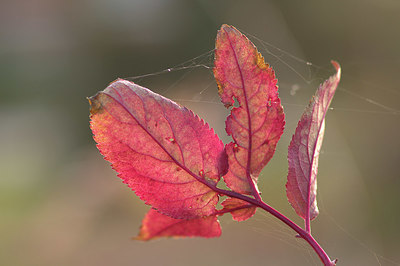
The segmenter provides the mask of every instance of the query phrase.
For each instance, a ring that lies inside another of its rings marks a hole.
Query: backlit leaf
[[[218,84],[220,97],[226,107],[232,107],[236,100],[240,106],[232,108],[231,113],[226,121],[226,131],[234,140],[226,146],[229,163],[229,170],[224,179],[228,186],[236,192],[257,195],[257,180],[260,172],[273,156],[278,142],[283,132],[284,126],[284,114],[278,94],[277,82],[274,72],[251,42],[235,28],[224,24],[218,33],[216,41],[215,63],[214,74]]]
[[[228,198],[220,204],[224,207],[223,211],[228,211],[232,214],[232,218],[237,221],[243,221],[248,219],[252,217],[255,213],[257,208],[255,206],[248,203],[239,199],[233,198]]]
[[[316,217],[319,213],[316,200],[317,188],[317,178],[318,160],[324,133],[325,117],[339,82],[341,70],[337,62],[331,61],[338,72],[332,76],[321,85],[305,110],[299,122],[288,149],[288,156],[289,168],[286,188],[288,200],[295,210],[298,215],[306,220],[306,228],[309,232],[309,222]]]
[[[187,220],[188,219],[175,219],[160,213],[153,209],[151,209],[144,218],[142,224],[139,234],[135,239],[140,240],[149,240],[161,237],[206,237],[204,238],[219,237],[221,234],[221,228],[216,216],[200,217]]]
[[[97,146],[100,151],[118,173],[119,177],[144,201],[161,212],[172,217],[186,219],[205,216],[213,214],[218,200],[218,194],[212,188],[227,171],[227,161],[223,145],[212,129],[189,110],[145,88],[125,80],[117,80],[109,85],[105,90],[90,98],[91,110],[91,126]]]

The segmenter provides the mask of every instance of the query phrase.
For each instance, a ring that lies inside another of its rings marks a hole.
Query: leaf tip
[[[152,238],[143,234],[143,232],[141,232],[136,236],[131,238],[131,240],[140,241],[144,241],[142,242],[148,241],[152,239],[155,239],[153,238]]]
[[[140,234],[134,237],[131,237],[131,240],[140,241],[146,241],[148,240],[144,239]]]
[[[103,108],[100,98],[101,97],[101,93],[97,93],[96,95],[89,97],[87,97],[87,99],[90,105],[90,114],[93,115],[101,111]]]
[[[336,76],[337,76],[338,79],[340,79],[341,73],[341,68],[340,64],[336,61],[335,60],[331,60],[331,63],[335,68],[337,72]]]
[[[228,24],[224,23],[224,25],[223,23],[220,29],[221,30],[230,29],[234,28],[234,27]]]

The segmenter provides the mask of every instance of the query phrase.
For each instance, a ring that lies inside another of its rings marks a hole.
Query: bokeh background
[[[313,234],[332,258],[339,258],[339,265],[400,265],[400,175],[398,170],[400,155],[400,90],[399,86],[400,54],[400,2],[396,0],[285,1],[135,0],[85,0],[81,1],[51,0],[8,0],[0,2],[0,265],[320,265],[319,260],[304,242],[294,238],[294,233],[272,217],[259,211],[253,219],[238,224],[227,215],[221,219],[223,234],[221,238],[208,240],[204,239],[159,240],[145,243],[132,241],[148,208],[122,183],[97,151],[89,129],[89,108],[86,98],[103,89],[116,77],[135,77],[149,73],[153,75],[133,80],[189,107],[210,123],[225,142],[229,141],[224,132],[224,122],[227,112],[219,102],[211,69],[199,65],[212,66],[214,42],[217,30],[224,23],[232,24],[249,35],[276,71],[280,86],[280,93],[286,114],[287,126],[274,158],[262,173],[259,184],[264,200],[301,224],[286,200],[284,187],[287,170],[287,147],[300,115],[320,82],[334,72],[329,62],[334,58],[342,64],[343,78],[328,115],[323,150],[320,158],[318,196],[320,215],[312,224]]]

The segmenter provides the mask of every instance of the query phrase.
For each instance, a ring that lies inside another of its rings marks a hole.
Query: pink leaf
[[[226,200],[221,203],[224,208],[222,211],[226,212],[230,212],[232,214],[232,218],[237,221],[243,221],[248,219],[252,217],[255,213],[257,208],[253,205],[239,199],[233,198],[227,198]]]
[[[218,201],[218,194],[212,189],[226,172],[227,166],[227,160],[223,145],[212,129],[189,110],[147,89],[125,80],[117,80],[109,85],[105,90],[90,98],[91,110],[91,128],[94,134],[94,138],[100,151],[127,185],[134,190],[141,199],[161,212],[172,217],[185,219],[210,215],[215,212],[215,206]]]
[[[331,61],[337,71],[336,75],[332,76],[321,85],[305,110],[299,122],[288,149],[288,156],[289,168],[286,188],[288,200],[295,210],[298,215],[306,220],[306,230],[310,232],[310,220],[314,219],[319,213],[316,200],[317,186],[316,175],[317,177],[318,160],[324,133],[325,116],[340,80],[340,67],[337,62]]]
[[[160,213],[153,209],[151,209],[144,218],[142,224],[139,234],[135,239],[140,240],[149,240],[161,237],[207,237],[205,238],[218,237],[221,235],[221,228],[216,216],[201,217],[187,220],[185,219],[175,219]]]
[[[236,98],[240,107],[233,107],[231,113],[226,122],[226,131],[234,140],[226,146],[229,164],[229,170],[224,179],[228,186],[236,192],[250,194],[259,197],[256,183],[260,172],[273,156],[278,141],[283,132],[284,126],[284,115],[278,94],[274,71],[266,64],[262,56],[248,39],[232,26],[223,25],[218,33],[216,44],[214,75],[217,81],[222,102],[228,107],[233,105]]]

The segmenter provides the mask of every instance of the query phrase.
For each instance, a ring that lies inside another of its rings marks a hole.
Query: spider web
[[[191,59],[157,72],[139,75],[125,78],[149,88],[162,95],[171,99],[192,110],[210,124],[225,143],[230,141],[224,130],[224,120],[230,111],[225,109],[218,97],[216,84],[213,75],[214,48]],[[314,93],[318,85],[335,72],[327,59],[327,65],[318,65],[284,50],[255,36],[240,30],[252,40],[264,56],[266,61],[275,69],[278,80],[279,91],[286,114],[286,130],[277,148],[276,154],[270,165],[277,161],[286,162],[287,147],[299,119],[310,98]],[[356,116],[374,115],[371,119],[378,123],[381,117],[390,117],[397,123],[400,116],[400,110],[381,100],[370,96],[369,92],[373,92],[377,90],[386,97],[399,99],[400,93],[392,88],[385,87],[347,74],[343,65],[342,81],[339,85],[335,98],[346,99],[342,101],[333,101],[329,113],[335,113],[341,115],[351,114]],[[258,214],[249,221],[250,227],[255,233],[265,235],[285,243],[293,248],[303,250],[309,256],[305,258],[311,265],[319,265],[318,259],[306,242],[300,239],[293,240],[294,232],[273,217],[266,213],[258,211]],[[282,163],[274,167],[268,166],[261,175],[268,175],[270,171],[274,177],[278,174],[279,178],[260,177],[261,189],[264,193],[264,200],[274,206],[283,207],[282,213],[292,212],[287,205],[284,187],[286,172],[282,170]],[[366,241],[361,240],[342,225],[329,214],[320,194],[318,198],[322,216],[329,220],[329,226],[335,227],[340,234],[368,253],[372,260],[376,261],[376,265],[400,265],[399,263],[380,254],[368,245]],[[321,157],[332,158],[345,157],[352,161],[351,151],[340,151],[323,145]],[[369,194],[362,176],[358,173],[355,173],[355,181],[361,188],[361,193]],[[352,89],[348,84],[356,84],[364,89],[362,93]],[[279,187],[280,189],[279,200],[274,199],[278,194],[268,195]],[[340,243],[331,243],[331,246],[339,246]],[[328,191],[322,193],[327,196]],[[328,126],[328,131],[333,129]],[[268,187],[264,185],[268,182]]]

